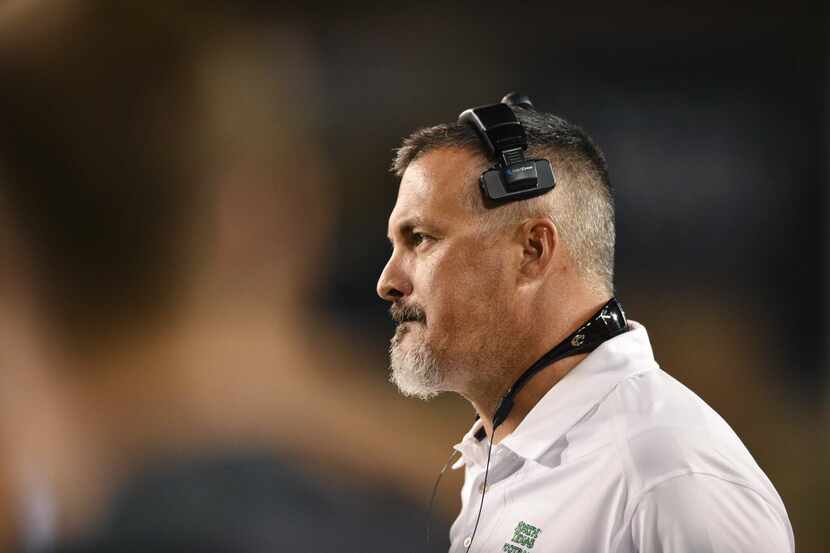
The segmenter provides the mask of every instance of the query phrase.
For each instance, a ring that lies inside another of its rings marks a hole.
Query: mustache
[[[415,304],[403,304],[393,303],[389,310],[391,316],[394,321],[399,324],[412,321],[419,322],[426,322],[426,316],[423,308]]]

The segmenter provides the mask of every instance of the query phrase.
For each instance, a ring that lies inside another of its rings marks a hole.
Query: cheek
[[[472,255],[460,252],[431,273],[432,291],[427,304],[435,322],[434,329],[436,333],[476,335],[489,332],[492,327],[498,327],[506,309],[509,308],[510,288],[503,261],[494,256]]]

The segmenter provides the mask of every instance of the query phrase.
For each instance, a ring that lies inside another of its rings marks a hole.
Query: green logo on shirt
[[[515,529],[511,542],[518,544],[522,547],[508,543],[503,544],[503,553],[526,553],[533,548],[540,531],[542,530],[523,521],[520,521]]]

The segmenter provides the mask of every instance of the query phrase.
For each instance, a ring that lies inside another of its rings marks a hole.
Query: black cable
[[[428,549],[431,543],[431,532],[432,512],[438,487],[443,476],[458,451],[453,450],[448,460],[439,473],[433,488],[426,516],[426,543]],[[487,490],[487,483],[493,443],[491,436],[488,445],[488,452],[482,489],[482,495],[479,509],[473,531],[468,545],[464,553],[468,553],[475,537],[483,508],[484,496]]]
[[[487,478],[488,480],[490,462],[493,443],[493,436],[491,435],[489,440],[488,453],[482,489],[480,507],[476,519],[473,532],[470,538],[470,541],[464,553],[469,553],[471,547],[476,534],[483,508],[484,499],[487,489]]]
[[[569,336],[539,359],[518,378],[502,398],[493,417],[492,422],[494,431],[506,420],[513,406],[514,399],[529,380],[543,369],[564,358],[578,354],[591,352],[604,342],[627,330],[627,321],[622,307],[616,298],[612,298],[587,321]]]
[[[458,451],[454,449],[453,450],[448,460],[439,473],[433,488],[426,515],[426,540],[427,547],[428,549],[431,541],[431,533],[432,511],[439,484],[448,467],[449,467]]]

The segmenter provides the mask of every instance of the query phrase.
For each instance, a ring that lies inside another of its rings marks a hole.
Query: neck
[[[485,393],[477,394],[477,398],[469,398],[483,422],[484,428],[495,444],[514,431],[541,398],[586,357],[586,353],[571,356],[558,360],[543,368],[528,381],[513,398],[513,405],[504,421],[494,430],[493,417],[502,400],[518,379],[538,360],[582,325],[611,298],[593,297],[588,301],[582,302],[581,307],[576,307],[567,311],[568,316],[558,318],[541,313],[529,320],[536,321],[548,319],[548,325],[535,325],[536,332],[529,336],[525,343],[505,365],[509,368],[503,372],[504,377],[495,380]],[[539,302],[540,305],[549,305],[550,303]]]

